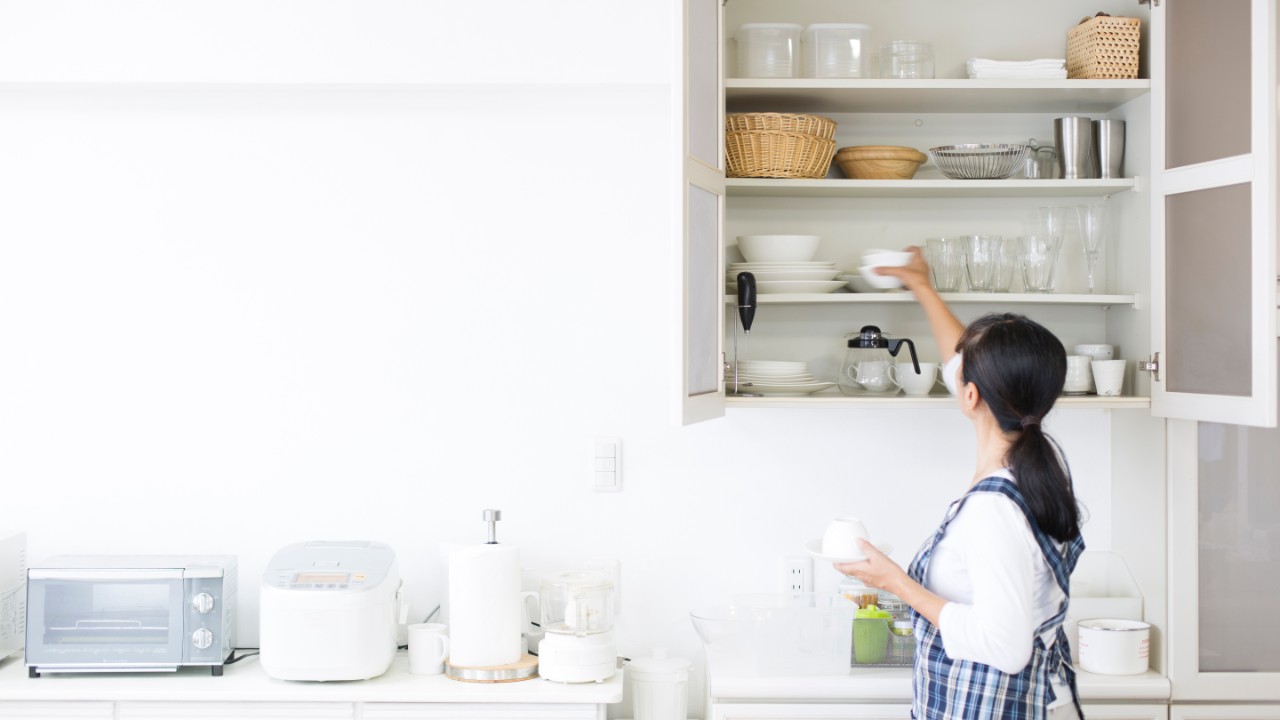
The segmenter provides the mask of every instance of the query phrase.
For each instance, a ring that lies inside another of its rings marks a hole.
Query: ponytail
[[[1041,530],[1059,542],[1066,542],[1079,535],[1080,514],[1074,494],[1069,467],[1060,446],[1041,427],[1040,421],[1051,409],[1065,381],[1066,355],[1061,342],[1044,327],[1023,316],[1011,314],[989,314],[967,326],[956,348],[963,353],[962,374],[964,381],[973,382],[1002,430],[1013,437],[1005,461],[1016,477],[1019,490]]]

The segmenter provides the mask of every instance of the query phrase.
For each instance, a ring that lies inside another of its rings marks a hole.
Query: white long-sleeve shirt
[[[939,629],[946,653],[950,658],[984,663],[1007,673],[1020,673],[1030,660],[1035,629],[1058,612],[1064,597],[1021,509],[1005,495],[984,492],[971,495],[954,519],[933,552],[925,581],[925,587],[947,601],[939,615]],[[1056,697],[1053,706],[1070,701],[1070,689],[1055,678],[1053,687]],[[1008,469],[992,473],[1015,481]],[[1044,639],[1047,645],[1054,640],[1051,634]]]

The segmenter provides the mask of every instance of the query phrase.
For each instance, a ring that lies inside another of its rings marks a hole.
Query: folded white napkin
[[[970,58],[965,65],[970,79],[1044,78],[1066,78],[1065,59],[1049,58],[1024,61],[1000,61],[982,58]]]

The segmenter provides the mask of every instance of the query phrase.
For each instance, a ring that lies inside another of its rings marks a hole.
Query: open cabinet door
[[[1274,0],[1163,0],[1154,4],[1151,15],[1152,115],[1152,273],[1153,349],[1158,352],[1158,372],[1152,383],[1152,412],[1163,417],[1274,427],[1277,419],[1276,204],[1277,88]]]
[[[676,376],[678,383],[677,423],[685,425],[724,415],[723,364],[724,315],[722,230],[724,214],[725,178],[723,154],[723,74],[721,70],[721,0],[684,0],[679,26],[683,45],[683,61],[673,111],[678,130],[681,152],[679,257],[675,265],[680,269],[679,334]]]

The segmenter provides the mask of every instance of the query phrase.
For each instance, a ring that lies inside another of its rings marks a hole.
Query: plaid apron
[[[980,720],[1001,718],[1015,720],[1043,720],[1047,714],[1047,706],[1056,699],[1050,680],[1055,674],[1071,689],[1072,699],[1082,719],[1074,669],[1063,624],[1068,605],[1065,598],[1057,613],[1036,628],[1031,658],[1027,667],[1017,674],[1009,674],[982,663],[952,659],[947,657],[938,628],[913,610],[912,615],[917,641],[914,664],[912,717],[923,720],[943,719]],[[1008,479],[993,476],[983,479],[952,506],[934,536],[922,546],[908,569],[909,576],[923,585],[932,553],[969,496],[977,492],[1000,493],[1012,499],[1025,515],[1035,538],[1065,597],[1069,598],[1069,577],[1084,546],[1083,538],[1076,536],[1059,552],[1052,540],[1041,531],[1015,484]],[[1047,634],[1052,638],[1047,647],[1044,638]]]

